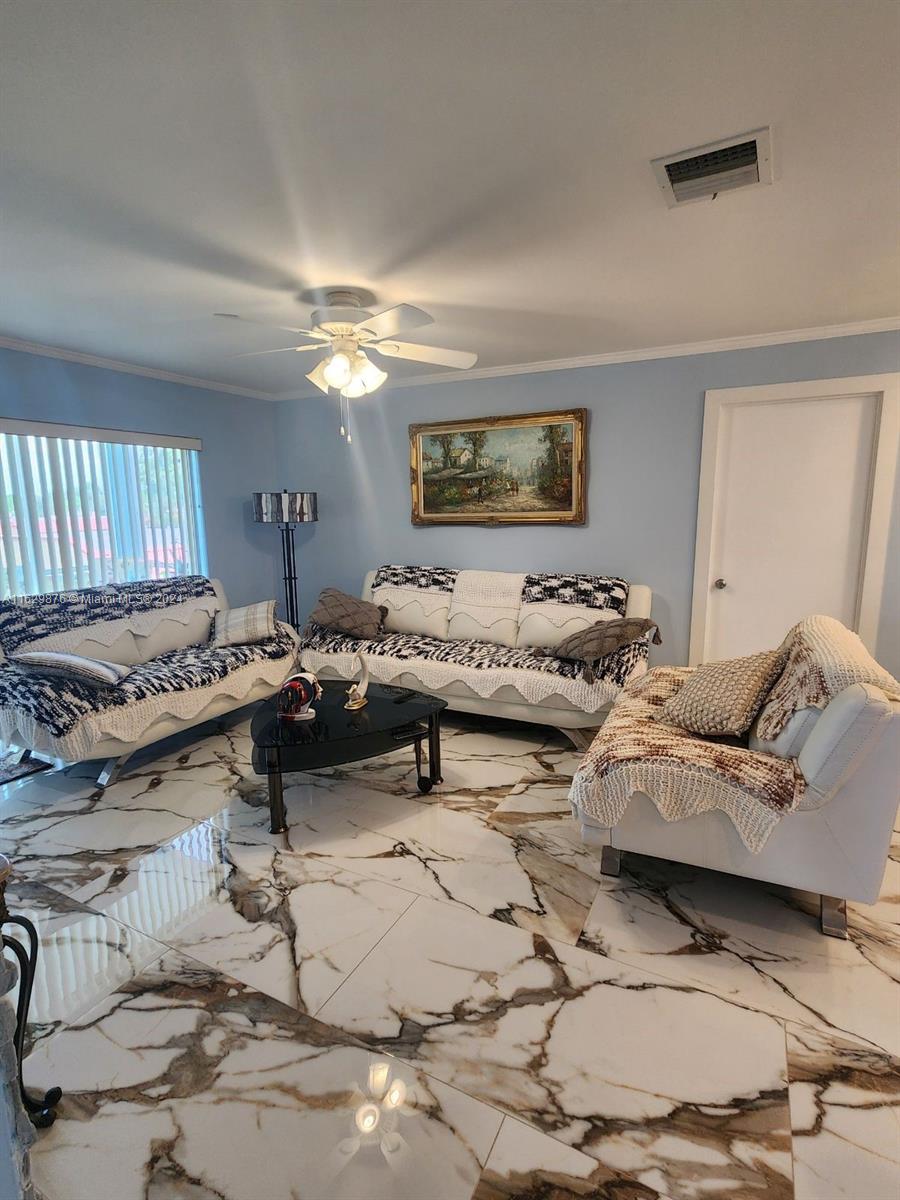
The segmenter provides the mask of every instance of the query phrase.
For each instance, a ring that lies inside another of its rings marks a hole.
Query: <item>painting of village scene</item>
[[[585,409],[410,426],[413,522],[417,524],[460,523],[584,523],[584,445]]]

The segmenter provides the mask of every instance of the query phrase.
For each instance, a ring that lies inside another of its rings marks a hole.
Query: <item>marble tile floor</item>
[[[897,1200],[900,1188],[900,837],[878,906],[851,906],[848,942],[820,937],[810,896],[628,855],[620,878],[601,877],[597,855],[581,845],[565,799],[577,755],[555,731],[452,715],[445,724],[443,786],[424,798],[415,791],[411,752],[288,780],[288,834],[269,835],[265,786],[249,768],[249,719],[244,715],[144,752],[114,787],[98,794],[84,769],[45,773],[0,787],[0,851],[15,860],[10,906],[34,919],[43,938],[26,1075],[34,1087],[62,1086],[66,1094],[55,1127],[40,1134],[33,1169],[46,1200],[204,1200],[433,1198],[495,1200],[775,1198]]]

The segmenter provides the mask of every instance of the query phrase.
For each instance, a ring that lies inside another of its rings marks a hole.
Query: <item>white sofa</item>
[[[388,608],[384,644],[366,643],[316,630],[303,632],[302,666],[324,678],[352,678],[359,670],[356,651],[364,653],[372,679],[442,696],[452,709],[554,726],[566,732],[579,747],[587,743],[582,730],[598,727],[624,683],[646,671],[647,639],[610,657],[610,671],[599,670],[595,684],[585,683],[573,667],[563,673],[557,660],[535,657],[534,648],[554,645],[570,634],[601,619],[621,616],[650,617],[651,589],[641,584],[622,584],[616,607],[598,608],[598,592],[587,605],[571,601],[590,594],[591,582],[603,577],[584,575],[561,576],[419,567],[387,567],[367,573],[360,595]],[[569,599],[529,600],[529,581],[565,581],[548,585],[553,596],[568,595]],[[467,650],[457,656],[451,643]]]
[[[749,750],[795,759],[806,785],[799,807],[782,815],[762,849],[755,854],[745,847],[728,815],[718,809],[672,821],[664,820],[652,799],[642,792],[633,793],[621,818],[610,828],[591,816],[588,792],[573,782],[573,806],[585,842],[602,848],[602,868],[607,875],[619,873],[622,852],[634,852],[818,893],[821,898],[822,930],[835,936],[846,936],[846,899],[874,904],[881,888],[900,796],[900,705],[872,684],[854,683],[833,696],[824,708],[807,707],[797,712],[776,740],[763,743],[757,733],[758,717],[750,731]]]
[[[127,758],[139,748],[275,693],[296,667],[298,636],[282,623],[276,641],[252,646],[217,648],[208,644],[213,617],[229,606],[220,581],[193,576],[19,598],[0,604],[0,741],[26,748],[25,752],[70,762],[101,760],[98,781],[102,787],[111,783]],[[66,681],[16,666],[9,655],[24,650],[58,650],[131,666],[133,672],[115,689],[68,688]]]

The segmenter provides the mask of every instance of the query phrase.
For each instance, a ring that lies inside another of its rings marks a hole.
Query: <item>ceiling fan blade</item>
[[[315,331],[302,328],[277,325],[242,317],[236,314],[230,313],[214,313],[213,316],[221,318],[259,325],[271,329],[277,329],[318,339],[324,342],[330,339]]]
[[[247,352],[235,355],[229,357],[235,359],[280,353],[291,351],[298,352],[313,350],[321,351],[324,347],[323,343],[313,343],[309,345],[283,347],[274,349],[251,352]]]
[[[366,348],[387,356],[462,369],[471,368],[477,361],[477,354],[468,352],[403,342],[391,341],[366,344]]]
[[[365,319],[352,327],[355,333],[367,332],[376,338],[391,337],[402,331],[409,331],[433,323],[433,319],[427,312],[410,305],[400,304]]]

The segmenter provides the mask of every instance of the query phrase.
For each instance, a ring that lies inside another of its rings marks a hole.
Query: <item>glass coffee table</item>
[[[366,694],[367,704],[358,710],[344,709],[349,682],[340,680],[320,680],[324,695],[313,703],[317,718],[303,722],[280,720],[277,711],[277,695],[261,703],[251,720],[253,770],[259,775],[267,775],[271,833],[283,832],[287,829],[283,790],[283,772],[312,770],[372,758],[413,744],[415,750],[417,785],[423,794],[442,781],[440,755],[440,713],[448,706],[445,700],[406,688],[370,683]],[[422,742],[428,740],[428,774],[423,774]]]

